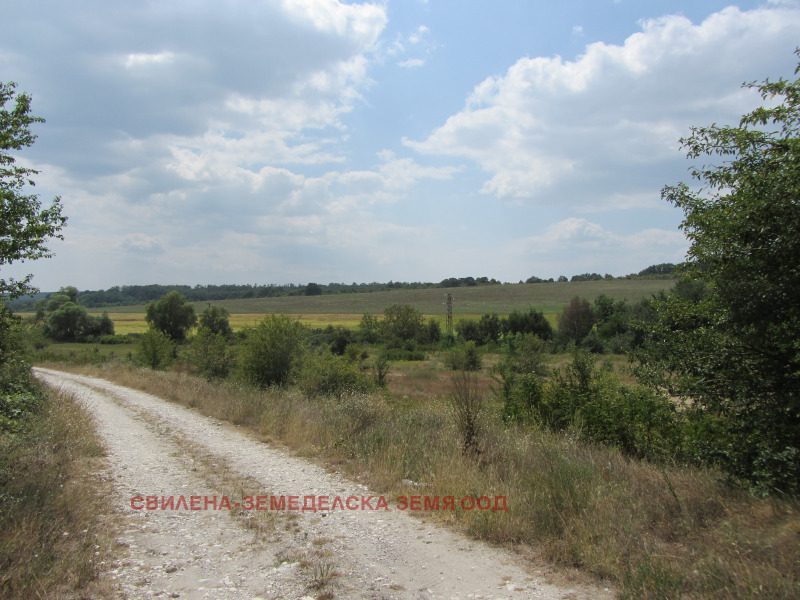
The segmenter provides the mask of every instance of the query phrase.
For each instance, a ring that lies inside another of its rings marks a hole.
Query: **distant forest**
[[[107,307],[145,304],[159,299],[174,289],[192,302],[287,296],[311,296],[327,294],[366,293],[403,289],[449,288],[495,285],[503,285],[499,280],[486,277],[451,277],[436,283],[415,282],[361,283],[346,284],[342,283],[317,284],[312,282],[307,284],[261,285],[244,284],[240,285],[160,285],[156,284],[119,286],[97,291],[79,291],[78,296],[79,304],[85,307]],[[534,276],[518,283],[543,283],[613,279],[610,274],[585,273],[568,278],[564,275],[556,279],[544,279]],[[671,276],[677,265],[670,263],[650,266],[636,274],[630,274],[623,278]],[[42,293],[32,297],[19,298],[9,303],[9,309],[18,312],[34,311],[36,302],[50,294]]]

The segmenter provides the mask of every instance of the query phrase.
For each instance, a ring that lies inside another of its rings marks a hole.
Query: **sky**
[[[696,125],[737,125],[741,115],[764,103],[744,82],[794,78],[800,35],[800,3],[794,0],[742,1],[735,5],[715,0],[373,0],[139,0],[29,0],[4,4],[0,24],[0,82],[13,81],[33,98],[33,113],[47,120],[35,126],[36,144],[17,154],[18,163],[39,170],[34,190],[45,205],[59,195],[68,220],[63,239],[49,242],[55,257],[3,267],[3,278],[34,274],[33,283],[46,292],[69,284],[86,291],[133,284],[239,284],[420,281],[483,275],[506,282],[592,272],[621,276],[658,263],[683,261],[689,245],[680,229],[683,213],[660,198],[662,187],[683,181],[692,185],[690,168],[704,163],[687,159],[680,142]]]

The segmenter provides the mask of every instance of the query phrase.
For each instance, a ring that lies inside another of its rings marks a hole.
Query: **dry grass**
[[[795,500],[758,499],[720,484],[718,473],[683,468],[659,469],[647,463],[628,459],[613,449],[579,443],[574,436],[502,427],[498,407],[489,401],[481,423],[477,457],[462,453],[459,434],[445,397],[394,399],[389,396],[352,396],[340,402],[326,399],[310,401],[295,391],[260,392],[230,383],[213,385],[181,373],[154,373],[122,365],[81,370],[197,408],[202,412],[248,426],[268,440],[281,442],[301,454],[323,459],[392,498],[402,495],[455,496],[457,509],[433,514],[476,537],[524,549],[546,559],[615,582],[622,598],[800,598],[800,513]],[[461,510],[458,500],[464,496],[506,496],[508,511]],[[419,488],[402,480],[425,484]]]
[[[19,436],[0,437],[0,596],[6,600],[38,598],[116,598],[110,584],[99,579],[104,563],[111,559],[114,546],[113,529],[109,524],[111,509],[109,504],[110,484],[97,472],[104,466],[102,445],[95,434],[91,416],[71,397],[51,392],[37,415],[32,416]]]

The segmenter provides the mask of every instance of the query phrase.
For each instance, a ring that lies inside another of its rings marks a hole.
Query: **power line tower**
[[[452,305],[453,297],[451,293],[445,294],[446,298],[446,332],[451,335],[453,331],[452,312]]]

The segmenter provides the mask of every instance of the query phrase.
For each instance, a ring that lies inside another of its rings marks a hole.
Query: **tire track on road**
[[[284,516],[271,539],[258,539],[225,511],[134,511],[129,503],[134,496],[228,496],[233,503],[236,489],[215,489],[194,471],[197,461],[187,454],[186,447],[199,447],[206,464],[217,464],[231,476],[254,482],[264,494],[284,496],[374,497],[365,487],[251,438],[236,428],[148,394],[89,377],[38,368],[35,374],[48,384],[85,400],[108,447],[120,509],[128,527],[121,536],[132,558],[114,574],[130,598],[149,597],[160,591],[183,598],[314,598],[313,580],[332,573],[315,572],[317,567],[303,568],[302,556],[330,556],[337,574],[325,589],[342,598],[410,599],[427,598],[523,599],[612,598],[606,589],[562,588],[547,583],[543,576],[534,574],[520,557],[462,536],[433,523],[407,515],[389,503],[390,510],[333,510]],[[277,565],[286,556],[290,562]]]

